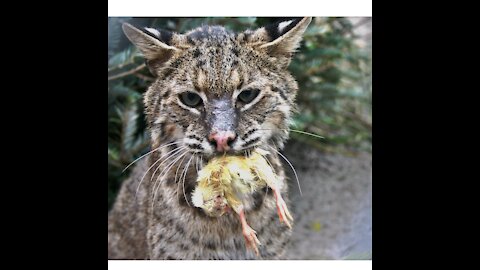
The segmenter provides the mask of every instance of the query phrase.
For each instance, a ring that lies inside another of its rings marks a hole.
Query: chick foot
[[[293,218],[289,211],[285,202],[281,196],[280,192],[276,189],[273,190],[276,199],[277,209],[280,221],[284,223],[291,229],[292,229],[292,227],[289,221],[293,222]]]
[[[245,239],[247,249],[250,248],[254,250],[257,256],[260,256],[259,251],[257,245],[261,245],[261,244],[256,235],[256,231],[255,231],[247,224],[244,211],[242,209],[239,213],[240,220],[242,225],[242,233]]]

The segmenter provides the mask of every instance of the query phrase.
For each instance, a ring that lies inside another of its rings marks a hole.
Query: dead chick
[[[241,156],[223,156],[212,158],[204,168],[199,172],[197,180],[197,186],[192,194],[192,201],[195,206],[203,209],[206,214],[215,217],[219,217],[233,209],[238,215],[242,226],[242,232],[246,241],[247,248],[253,249],[258,256],[259,252],[257,246],[261,244],[256,235],[256,232],[247,224],[243,202],[252,193],[266,186],[270,187],[274,193],[276,199],[277,209],[280,221],[285,223],[291,229],[290,223],[293,219],[280,193],[282,182],[278,181],[278,178],[264,156],[270,153],[262,149],[255,149],[249,157]]]

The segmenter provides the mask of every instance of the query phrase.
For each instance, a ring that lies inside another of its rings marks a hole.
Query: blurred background
[[[289,253],[290,259],[371,259],[371,187],[372,111],[371,60],[372,51],[371,36],[371,18],[350,18],[316,17],[312,22],[306,32],[301,46],[291,62],[289,69],[298,82],[300,90],[297,101],[299,110],[294,117],[293,129],[321,135],[324,139],[293,132],[284,152],[296,168],[302,185],[303,196],[299,196],[295,181],[292,185],[291,199],[294,203],[296,223],[293,242]],[[142,94],[154,79],[147,68],[142,68],[144,61],[140,53],[126,38],[121,29],[122,22],[128,22],[137,27],[153,27],[181,33],[202,25],[218,24],[234,31],[253,29],[287,18],[253,17],[229,18],[216,17],[194,18],[121,18],[108,18],[108,210],[113,203],[122,181],[129,175],[129,171],[121,172],[127,165],[141,155],[149,151],[149,137],[145,129],[142,99]]]

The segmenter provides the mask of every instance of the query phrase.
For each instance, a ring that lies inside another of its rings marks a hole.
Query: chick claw
[[[252,248],[255,252],[258,257],[259,255],[259,251],[257,245],[261,245],[261,244],[256,235],[256,231],[253,230],[250,226],[246,225],[243,229],[242,232],[246,242],[247,248]]]
[[[242,225],[242,233],[245,239],[247,249],[250,248],[254,250],[257,256],[260,256],[259,251],[257,245],[261,245],[261,244],[256,235],[256,231],[255,231],[247,224],[245,214],[243,210],[242,209],[239,213],[240,220]]]
[[[290,223],[291,220],[293,223],[293,218],[289,211],[285,202],[278,191],[279,190],[274,190],[274,193],[276,198],[277,210],[279,217],[280,221],[286,224],[289,228],[289,229],[293,229]]]

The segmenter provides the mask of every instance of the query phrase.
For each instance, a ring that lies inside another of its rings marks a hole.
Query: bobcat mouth
[[[227,156],[235,156],[248,157],[249,155],[257,146],[253,146],[251,147],[239,150],[230,149],[230,150],[222,152],[215,152],[211,154],[205,154],[202,156],[205,163],[205,164],[209,162],[212,158],[218,157],[226,155]]]
[[[251,147],[239,149],[231,149],[227,151],[221,152],[216,152],[212,155],[215,156],[221,156],[225,155],[238,156],[245,156],[249,154],[249,152],[253,151],[257,146],[251,146]]]

